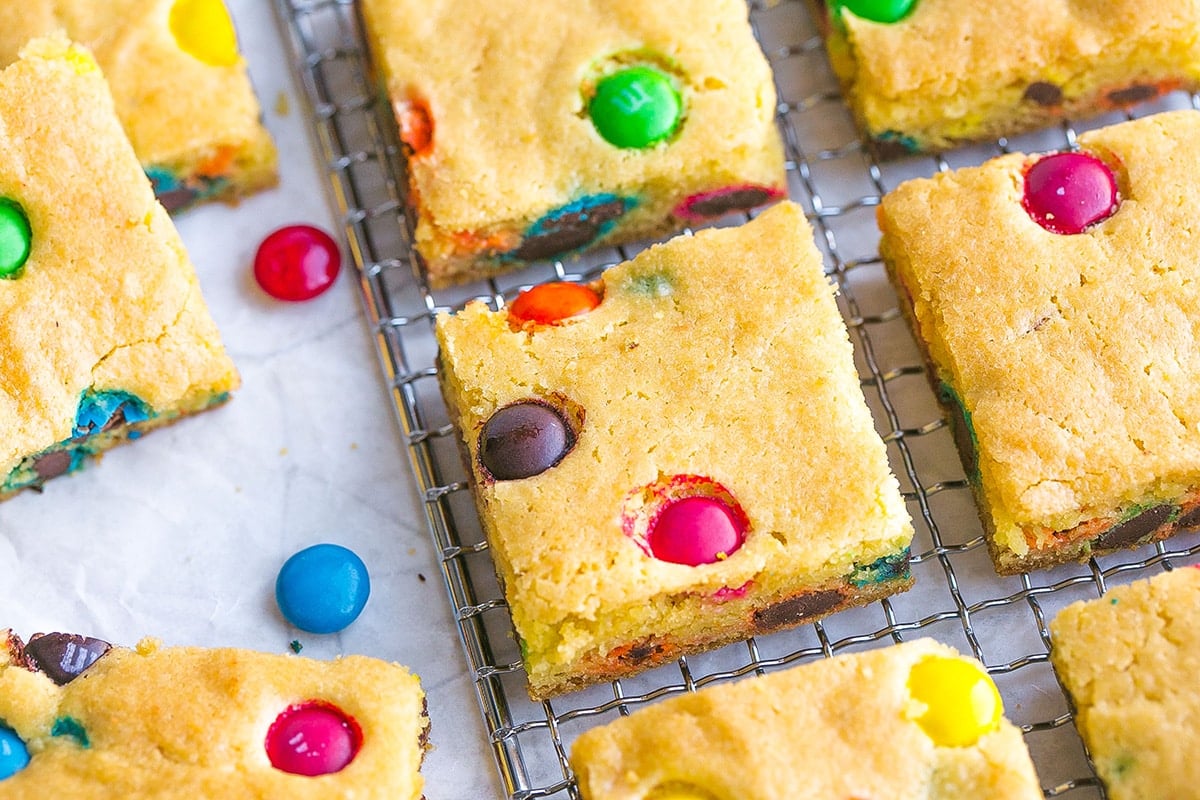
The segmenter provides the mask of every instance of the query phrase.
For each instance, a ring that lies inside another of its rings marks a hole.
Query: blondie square
[[[929,638],[871,651],[844,655],[675,697],[583,734],[574,742],[570,757],[584,800],[626,800],[630,798],[671,798],[771,800],[802,798],[928,798],[932,800],[1036,800],[1043,796],[1020,731],[1004,718],[1000,695],[982,665]]]
[[[968,142],[992,139],[1048,125],[1059,120],[1095,116],[1178,89],[1200,89],[1200,2],[1159,3],[1148,0],[1018,0],[1009,3],[986,0],[892,0],[883,3],[854,0],[810,0],[825,36],[830,61],[863,133],[882,155],[919,151],[941,151]]]
[[[1078,138],[1079,151],[1038,155],[1007,154],[984,164],[905,183],[885,197],[879,209],[880,249],[929,361],[932,380],[956,429],[956,441],[975,494],[997,570],[1009,574],[1158,540],[1200,523],[1200,390],[1193,378],[1200,364],[1200,267],[1196,240],[1200,227],[1200,195],[1188,166],[1200,155],[1200,112],[1188,110],[1157,115],[1085,133]]]
[[[588,247],[638,240],[777,199],[785,194],[783,149],[775,121],[776,103],[771,71],[750,29],[744,0],[685,0],[669,4],[648,4],[639,0],[545,0],[535,5],[519,0],[363,0],[360,7],[383,92],[393,108],[408,156],[409,200],[416,217],[416,246],[433,287],[489,276],[537,260],[564,257]]]
[[[27,0],[0,4],[0,65],[12,62],[29,39],[61,32],[90,49],[109,83],[118,116],[164,207],[173,212],[205,200],[233,201],[277,183],[276,149],[261,121],[261,113],[238,48],[234,28],[222,0]]]
[[[532,696],[540,698],[673,660],[683,654],[804,622],[908,588],[911,523],[859,384],[847,332],[801,209],[786,202],[741,227],[709,230],[676,238],[611,269],[593,286],[557,283],[533,288],[497,312],[478,302],[437,320],[443,394],[461,435],[478,509],[522,647]]]
[[[1062,610],[1050,624],[1052,639],[1051,661],[1062,684],[1074,701],[1076,724],[1110,800],[1132,800],[1136,798],[1181,798],[1193,796],[1200,781],[1200,763],[1194,758],[1193,745],[1200,737],[1200,694],[1195,689],[1195,676],[1200,668],[1200,569],[1188,567],[1114,588],[1100,598],[1076,603]]]
[[[236,369],[224,351],[179,236],[155,196],[118,122],[105,81],[89,53],[59,37],[30,42],[20,59],[0,72],[0,320],[0,498],[77,468],[90,455],[176,419],[224,401],[238,384]]]
[[[346,656],[330,662],[230,648],[166,647],[146,638],[133,649],[116,647],[96,638],[62,633],[34,635],[28,643],[0,628],[0,793],[8,800],[141,798],[172,799],[259,797],[317,798],[352,797],[367,800],[416,800],[422,796],[421,767],[429,724],[419,680],[401,666],[362,656]]]

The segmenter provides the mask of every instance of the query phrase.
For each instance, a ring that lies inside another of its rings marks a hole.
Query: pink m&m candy
[[[302,301],[311,299],[325,292],[333,283],[340,269],[340,252],[332,237],[320,229],[307,225],[294,225],[281,228],[268,235],[259,246],[254,259],[254,275],[260,286],[274,298],[287,301]]]
[[[1109,217],[1116,211],[1119,201],[1116,180],[1108,166],[1096,157],[1081,152],[1065,152],[1045,156],[1032,165],[1025,174],[1023,206],[1032,219],[1048,231],[1058,234],[1076,234]]]
[[[743,519],[723,501],[709,496],[692,496],[677,500],[664,507],[651,523],[646,539],[651,555],[663,561],[694,566],[716,562],[736,551],[744,542],[746,525]]]
[[[318,701],[290,706],[279,715],[269,728],[265,744],[266,751],[271,764],[277,769],[291,774],[314,776],[335,773],[346,767],[354,758],[361,747],[362,735],[356,723],[341,710],[332,705]]]

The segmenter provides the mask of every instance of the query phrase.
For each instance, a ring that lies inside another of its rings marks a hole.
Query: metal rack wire
[[[500,776],[510,799],[578,796],[565,755],[578,733],[661,697],[842,652],[925,635],[980,657],[998,683],[1009,714],[1025,734],[1047,796],[1100,797],[1102,792],[1071,723],[1071,712],[1049,666],[1049,619],[1065,604],[1104,593],[1109,581],[1123,582],[1200,559],[1200,537],[1192,533],[1142,549],[1014,578],[998,578],[991,567],[968,487],[923,368],[876,253],[874,208],[885,191],[907,178],[980,161],[1013,148],[1032,152],[1073,146],[1076,128],[1071,126],[934,157],[878,165],[860,145],[802,0],[751,4],[751,21],[775,72],[779,92],[778,121],[786,139],[790,194],[808,210],[852,336],[862,382],[918,530],[913,549],[914,591],[818,623],[680,660],[678,664],[539,704],[530,703],[505,606],[466,486],[466,477],[437,386],[432,320],[476,297],[497,307],[530,284],[552,279],[590,279],[632,250],[621,248],[435,293],[424,284],[414,264],[405,198],[404,168],[388,103],[378,100],[354,0],[275,0],[306,100],[319,152],[361,281],[363,299],[423,501]],[[1138,114],[1197,101],[1183,95],[1137,108]],[[1121,116],[1087,121],[1092,128]]]

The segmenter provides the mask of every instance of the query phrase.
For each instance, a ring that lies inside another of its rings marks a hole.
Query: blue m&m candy
[[[23,740],[11,729],[0,722],[0,780],[4,780],[26,767],[29,762],[29,755]]]
[[[296,553],[285,562],[278,575],[275,588],[276,600],[282,614],[289,623],[304,631],[320,634],[338,632],[350,625],[363,610],[370,592],[369,576],[364,563],[353,551],[341,546],[327,543],[312,546]]]

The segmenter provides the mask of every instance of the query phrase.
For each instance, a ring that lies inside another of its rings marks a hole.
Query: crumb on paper
[[[417,573],[417,576],[420,582],[424,583],[427,580],[423,573]]]
[[[407,551],[408,556],[412,556],[416,555],[417,551],[415,547],[409,547]]]
[[[299,654],[303,648],[302,643],[298,640],[292,640],[289,646],[293,653]]]
[[[290,102],[287,93],[281,89],[276,96],[274,107],[275,113],[280,116],[285,117],[290,113]]]
[[[357,442],[352,442],[350,445],[350,450],[356,450],[360,447],[359,446]]]
[[[281,447],[279,451],[279,456],[283,457],[284,456],[288,455],[288,448],[286,447]]]

